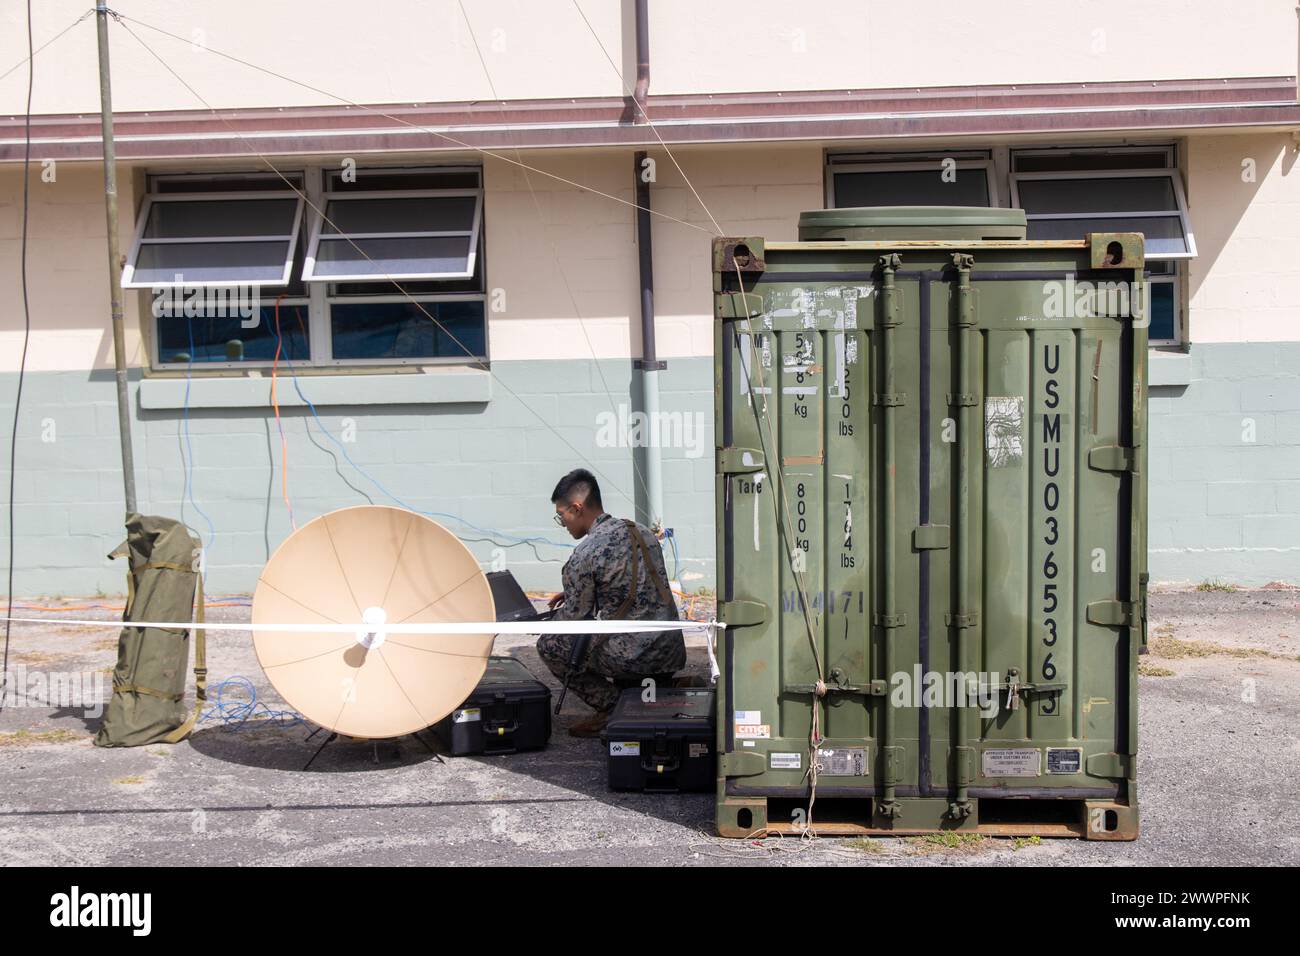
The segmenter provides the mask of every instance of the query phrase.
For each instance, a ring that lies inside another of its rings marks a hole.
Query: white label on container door
[[[1047,773],[1052,774],[1075,774],[1082,771],[1082,748],[1047,748]]]
[[[1037,749],[985,749],[982,754],[982,774],[986,777],[1038,777],[1041,772],[1041,752]]]
[[[865,776],[869,773],[866,748],[836,748],[832,749],[818,749],[817,756],[819,773],[826,776]]]
[[[988,465],[992,468],[1002,467],[1020,462],[1023,456],[1024,400],[1023,396],[987,396],[985,404],[985,440]]]
[[[640,756],[640,741],[635,741],[627,742],[611,741],[609,745],[609,751],[611,756]]]
[[[465,708],[453,711],[453,723],[461,723],[479,721],[481,720],[481,710],[478,708]]]
[[[801,754],[797,752],[791,753],[780,753],[774,752],[770,754],[770,769],[778,769],[797,770],[801,769]]]
[[[736,710],[734,713],[734,724],[759,724],[762,722],[761,717],[761,711]]]

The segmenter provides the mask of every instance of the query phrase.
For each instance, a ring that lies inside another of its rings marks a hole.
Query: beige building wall
[[[626,150],[566,156],[529,154],[528,162],[616,198],[588,193],[490,159],[485,174],[488,286],[505,292],[506,312],[490,314],[491,354],[494,360],[628,357],[640,354],[638,261],[633,200],[634,155]],[[712,355],[711,240],[715,234],[753,234],[775,239],[795,239],[798,212],[822,206],[822,153],[819,147],[770,145],[759,148],[703,148],[650,151],[656,180],[651,186],[655,295],[657,350],[663,358]]]
[[[1110,4],[1072,0],[1011,0],[961,5],[945,0],[821,0],[814,4],[756,0],[739,6],[684,0],[650,0],[651,92],[658,94],[1204,78],[1294,75],[1297,71],[1297,27],[1294,0],[1239,0],[1229,6],[1204,0],[1137,0]],[[338,104],[338,97],[365,104],[462,101],[496,96],[505,99],[618,96],[635,80],[630,0],[522,0],[465,0],[463,16],[458,0],[325,0],[315,3],[226,0],[220,3],[129,0],[122,12],[174,35],[169,37],[132,23],[129,27],[216,108]],[[33,109],[39,114],[98,111],[95,26],[86,19],[39,57]],[[111,24],[115,103],[123,111],[199,109],[203,104],[119,25]],[[45,0],[34,5],[34,41],[39,47],[89,9],[85,0]],[[0,70],[20,62],[27,52],[23,5],[7,3],[0,13]],[[19,68],[0,81],[0,112],[22,112],[27,72]],[[318,89],[309,89],[222,58],[226,52]]]
[[[485,161],[485,230],[491,358],[497,361],[628,357],[640,354],[638,262],[633,187],[634,153],[628,150],[527,153],[530,173],[504,160]],[[822,151],[813,145],[679,150],[672,151],[699,199],[663,150],[651,150],[656,180],[652,185],[653,230],[658,350],[664,357],[709,356],[712,351],[710,243],[715,231],[710,212],[723,232],[793,240],[799,212],[822,205]],[[28,272],[34,334],[27,359],[30,371],[51,371],[112,368],[101,164],[60,162],[53,182],[43,182],[39,165],[32,170]],[[21,168],[0,168],[0,274],[18,276],[22,197]],[[122,251],[130,249],[140,197],[134,186],[143,178],[125,165],[118,172]],[[141,290],[124,292],[129,358],[133,366],[143,362],[138,318]],[[0,331],[0,372],[17,370],[23,330],[16,321]],[[0,311],[21,315],[20,287],[16,282],[0,285]]]
[[[1190,342],[1300,341],[1300,140],[1285,134],[1252,135],[1191,137],[1187,143],[1188,201],[1199,255],[1189,264]]]
[[[946,0],[820,0],[814,3],[755,0],[740,7],[683,0],[651,0],[652,90],[658,92],[883,88],[1295,75],[1297,55],[1295,4],[1290,0],[1241,0],[1226,6],[1209,0],[1137,0],[1112,4],[1071,0],[1008,0],[959,4]]]
[[[495,360],[618,358],[640,354],[638,281],[631,150],[523,153],[534,172],[489,157],[485,164],[485,227],[491,357]],[[1189,203],[1199,254],[1189,265],[1190,341],[1195,342],[1297,341],[1300,328],[1300,149],[1289,134],[1191,136],[1185,143]],[[672,151],[680,170],[663,150],[650,150],[656,181],[651,185],[658,350],[665,357],[708,356],[712,348],[710,241],[716,232],[794,239],[799,212],[822,206],[822,149],[813,145],[767,145],[760,147],[684,147]],[[32,168],[28,274],[34,329],[27,367],[45,371],[112,368],[102,180],[99,163],[60,162],[52,171]],[[18,276],[22,191],[20,168],[0,169],[0,271]],[[120,173],[121,247],[129,250],[139,198],[132,168],[123,167]],[[17,369],[22,330],[15,322],[0,330],[0,372]],[[133,366],[143,361],[136,303],[139,292],[125,292],[129,354]],[[20,315],[20,289],[16,282],[0,286],[0,310]]]
[[[26,367],[33,372],[113,368],[109,311],[109,290],[102,164],[60,162],[48,172],[35,162],[31,171],[27,277],[32,331]],[[18,370],[23,337],[20,275],[23,181],[21,165],[0,166],[0,274],[6,277],[0,288],[0,314],[7,317],[0,331],[0,373]],[[124,251],[129,249],[134,230],[135,197],[130,175],[123,170],[119,184],[120,240]],[[132,366],[140,365],[144,356],[131,298],[126,299],[127,359]]]

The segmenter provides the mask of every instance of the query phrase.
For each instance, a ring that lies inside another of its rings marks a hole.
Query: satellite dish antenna
[[[392,738],[412,733],[438,722],[466,699],[483,677],[494,639],[492,634],[386,634],[385,624],[495,621],[491,588],[472,553],[445,527],[412,511],[384,506],[359,506],[334,511],[312,520],[284,541],[261,572],[252,603],[253,644],[260,664],[280,696],[309,720],[337,734],[363,738]],[[258,625],[289,623],[356,624],[356,634],[303,631],[291,632],[258,630]]]

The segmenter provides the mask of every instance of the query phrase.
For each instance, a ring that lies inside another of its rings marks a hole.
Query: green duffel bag
[[[113,693],[94,744],[101,747],[134,746],[181,741],[191,732],[206,699],[205,637],[203,629],[193,629],[195,646],[196,705],[190,712],[184,702],[191,629],[131,626],[131,622],[203,622],[204,603],[202,577],[198,570],[201,543],[182,522],[160,516],[127,515],[127,538],[109,557],[129,557],[128,595],[119,642],[118,659],[113,678]]]

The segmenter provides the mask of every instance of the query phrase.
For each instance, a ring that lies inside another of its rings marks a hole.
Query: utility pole
[[[109,48],[107,27],[108,9],[104,0],[97,0],[96,10],[104,172],[112,330],[114,349],[115,377],[126,514],[138,513],[135,481],[123,314],[123,299],[118,228],[117,186],[111,91]]]

